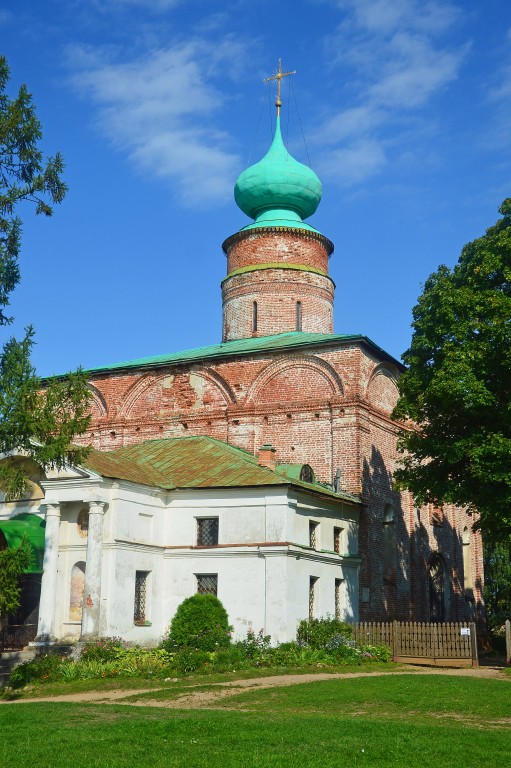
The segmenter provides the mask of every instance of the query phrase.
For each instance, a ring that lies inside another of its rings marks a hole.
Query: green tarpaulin
[[[45,529],[45,521],[36,515],[27,513],[23,513],[8,520],[0,520],[0,530],[4,535],[10,549],[14,549],[19,546],[24,534],[31,545],[33,552],[32,563],[26,571],[28,573],[41,573],[44,553]]]

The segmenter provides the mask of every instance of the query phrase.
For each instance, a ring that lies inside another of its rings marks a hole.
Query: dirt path
[[[41,702],[96,703],[109,704],[113,703],[134,706],[156,707],[178,709],[202,709],[213,708],[221,701],[249,689],[260,690],[326,680],[339,679],[351,679],[365,677],[375,677],[387,675],[398,675],[402,676],[414,674],[443,675],[481,678],[486,679],[498,679],[511,683],[511,678],[504,676],[499,667],[463,668],[440,668],[411,666],[406,669],[393,672],[317,673],[310,673],[298,675],[282,675],[231,681],[213,684],[215,687],[210,690],[191,690],[177,694],[173,699],[135,698],[152,692],[155,688],[127,690],[93,691],[53,696],[21,699],[14,701],[4,701],[0,704],[17,704]]]

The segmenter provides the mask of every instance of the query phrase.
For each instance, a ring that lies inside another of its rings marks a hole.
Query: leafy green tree
[[[66,461],[78,462],[85,457],[86,449],[70,445],[73,436],[84,432],[88,425],[89,393],[83,373],[79,371],[61,379],[52,380],[43,388],[30,361],[30,354],[33,343],[33,330],[29,325],[22,340],[7,339],[0,353],[0,455],[19,450],[43,468],[61,468]],[[64,165],[61,154],[45,159],[39,145],[42,138],[41,128],[31,96],[23,84],[13,99],[8,95],[9,69],[6,59],[0,55],[0,326],[7,326],[13,320],[5,312],[13,291],[20,280],[19,257],[22,227],[17,211],[21,203],[33,204],[36,213],[51,217],[53,205],[61,203],[68,189],[62,179]],[[18,498],[27,484],[22,464],[15,466],[5,461],[0,464],[0,484],[7,498]]]
[[[32,549],[27,539],[23,538],[19,546],[13,550],[5,549],[0,551],[0,623],[4,616],[9,613],[15,611],[19,604],[21,591],[19,583],[20,577],[30,565],[33,555]]]
[[[403,454],[401,468],[394,474],[398,485],[410,489],[419,503],[454,503],[480,515],[475,527],[480,527],[489,539],[497,540],[511,534],[511,199],[506,199],[499,210],[503,217],[481,237],[465,246],[457,264],[452,270],[443,265],[429,277],[413,313],[413,336],[410,348],[403,356],[407,369],[399,381],[400,397],[394,412],[395,417],[406,422],[398,445]]]
[[[499,630],[506,620],[511,618],[511,539],[508,538],[500,542],[484,542],[485,593],[485,601],[488,625],[491,630]]]

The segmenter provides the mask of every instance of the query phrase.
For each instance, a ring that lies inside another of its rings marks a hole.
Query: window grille
[[[314,549],[317,549],[318,541],[317,531],[318,527],[318,523],[313,522],[309,522],[309,546]]]
[[[147,590],[147,584],[149,572],[143,571],[136,571],[135,578],[134,616],[134,624],[140,624],[145,622],[147,618],[146,612]]]
[[[197,594],[208,594],[217,595],[218,587],[218,574],[196,574],[197,582]]]
[[[339,554],[341,554],[341,544],[342,528],[338,527],[334,527],[334,551]]]
[[[342,579],[335,579],[335,620],[342,620]]]
[[[310,577],[309,586],[309,619],[313,619],[315,611],[315,596],[316,586],[318,579],[317,577]]]
[[[197,545],[202,546],[214,546],[218,544],[219,520],[218,518],[197,518]]]
[[[307,464],[304,464],[300,472],[300,480],[310,483],[315,483],[315,476],[311,466]]]

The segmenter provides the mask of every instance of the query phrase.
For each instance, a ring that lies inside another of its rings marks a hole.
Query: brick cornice
[[[257,227],[247,230],[242,230],[230,236],[222,243],[222,249],[226,255],[228,250],[234,243],[250,238],[251,236],[259,234],[288,233],[297,235],[299,238],[316,240],[322,243],[330,257],[334,250],[334,244],[327,238],[319,232],[303,229],[283,226],[281,227]]]

